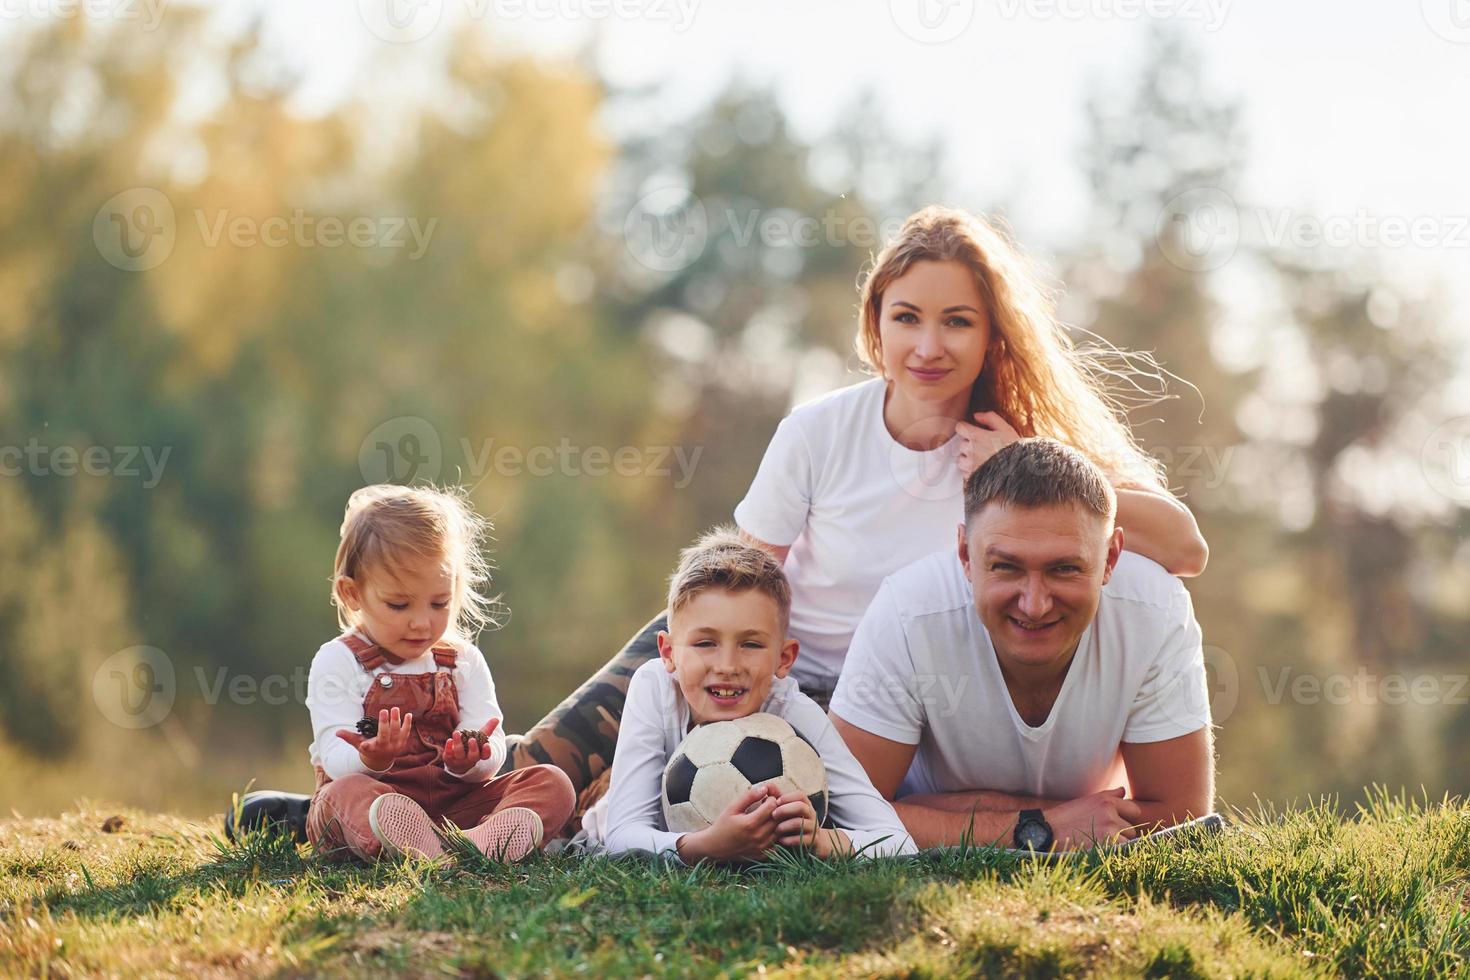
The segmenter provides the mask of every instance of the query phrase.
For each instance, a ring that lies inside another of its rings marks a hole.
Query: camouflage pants
[[[579,794],[596,782],[611,765],[627,691],[633,675],[644,663],[658,656],[657,633],[668,628],[666,616],[661,613],[640,630],[613,658],[523,735],[509,737],[508,754],[501,773],[542,763],[556,765],[567,773]]]
[[[552,764],[562,769],[570,778],[579,796],[572,829],[579,825],[581,814],[605,793],[626,695],[632,676],[645,662],[658,656],[657,633],[668,628],[666,615],[662,613],[649,622],[606,664],[524,735],[509,736],[507,757],[501,773],[538,764]],[[802,687],[802,691],[826,709],[832,690]]]

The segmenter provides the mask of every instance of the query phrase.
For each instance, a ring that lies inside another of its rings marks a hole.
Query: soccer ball
[[[733,800],[757,783],[773,783],[783,795],[797,790],[810,798],[820,826],[827,818],[827,783],[825,767],[814,747],[784,719],[768,713],[757,713],[737,719],[703,724],[688,734],[663,771],[662,806],[667,828],[675,832],[693,832],[709,827]]]

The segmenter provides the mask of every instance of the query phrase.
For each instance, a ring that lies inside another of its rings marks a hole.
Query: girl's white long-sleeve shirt
[[[370,687],[381,674],[406,675],[427,673],[439,669],[430,650],[413,660],[397,665],[386,662],[371,671],[365,669],[340,637],[321,646],[314,657],[309,673],[306,703],[310,713],[314,739],[309,748],[312,765],[321,766],[330,779],[339,779],[352,773],[382,774],[366,767],[355,747],[337,736],[338,731],[356,732],[356,724],[363,716],[364,701]],[[458,778],[483,783],[496,775],[507,752],[502,712],[497,701],[494,683],[484,655],[474,644],[456,645],[457,656],[452,675],[456,688],[460,715],[457,728],[479,730],[493,718],[502,720],[490,737],[491,754]]]
[[[632,851],[678,856],[677,843],[682,833],[668,831],[662,812],[662,773],[692,726],[689,710],[674,674],[670,674],[658,658],[642,665],[630,682],[619,730],[608,793],[583,816],[589,844],[604,848],[610,856]],[[891,804],[881,796],[820,707],[800,691],[794,677],[775,678],[770,693],[759,710],[782,717],[815,747],[827,770],[829,810],[834,824],[847,833],[863,857],[916,853],[917,848]]]

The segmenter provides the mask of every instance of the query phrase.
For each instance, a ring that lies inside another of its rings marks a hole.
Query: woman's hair
[[[883,248],[861,284],[859,322],[855,345],[860,358],[880,377],[884,377],[880,331],[882,297],[888,286],[921,261],[959,261],[971,269],[988,315],[990,338],[983,368],[970,398],[972,411],[996,411],[1023,437],[1042,436],[1054,438],[1077,448],[1115,480],[1163,489],[1163,467],[1139,448],[1124,417],[1124,400],[1109,389],[1114,381],[1136,394],[1149,391],[1141,381],[1161,382],[1162,370],[1146,355],[1125,353],[1112,346],[1078,348],[1054,314],[1054,302],[1020,251],[1002,232],[984,219],[961,210],[930,205],[909,217],[895,238]]]
[[[492,526],[472,510],[462,489],[377,484],[354,491],[347,503],[332,579],[332,601],[337,609],[339,626],[345,631],[359,626],[358,617],[345,602],[341,590],[342,579],[349,577],[360,583],[372,575],[390,571],[414,559],[439,562],[452,576],[448,639],[469,643],[486,625],[498,625],[493,616],[500,607],[499,597],[487,598],[479,589],[489,581],[491,567],[483,554],[480,543]]]

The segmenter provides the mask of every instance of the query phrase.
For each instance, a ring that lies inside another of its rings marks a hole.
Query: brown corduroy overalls
[[[444,769],[442,753],[444,743],[457,728],[460,715],[458,697],[452,671],[457,659],[457,651],[446,643],[432,649],[436,670],[419,674],[378,673],[363,700],[363,716],[376,719],[380,710],[395,708],[413,715],[411,748],[385,773],[355,773],[333,780],[316,766],[316,790],[308,811],[307,838],[321,851],[340,854],[343,848],[361,859],[374,860],[382,848],[368,824],[368,810],[376,798],[387,793],[401,793],[417,801],[437,825],[446,819],[462,829],[470,829],[508,806],[532,808],[541,817],[546,841],[558,835],[575,806],[575,794],[569,777],[554,765],[535,765],[495,777],[486,782],[460,779]],[[353,632],[340,637],[369,675],[388,660],[381,649]]]

